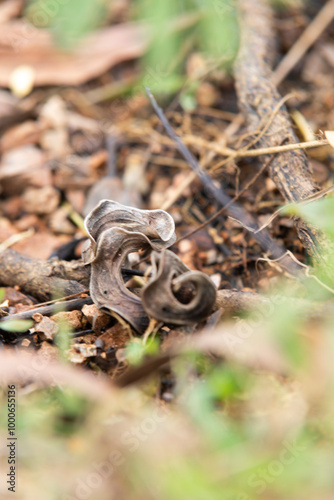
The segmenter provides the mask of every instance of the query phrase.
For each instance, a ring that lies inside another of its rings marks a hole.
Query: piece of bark
[[[79,261],[70,262],[55,260],[46,261],[41,259],[30,259],[11,249],[6,249],[0,253],[0,266],[1,270],[0,283],[4,286],[19,286],[26,293],[43,301],[48,300],[60,294],[63,296],[76,294],[82,292],[88,288],[90,272],[89,266],[85,266]]]
[[[85,264],[80,260],[69,261],[55,259],[46,261],[42,259],[35,259],[27,257],[11,249],[6,249],[0,253],[0,266],[1,270],[0,279],[0,285],[12,287],[19,286],[23,292],[28,294],[42,301],[49,300],[61,292],[62,296],[67,296],[83,292],[89,288],[90,272],[90,265]],[[129,269],[122,269],[122,278],[125,283],[132,275],[143,275],[140,271]]]
[[[224,313],[232,314],[230,313],[238,313],[245,310],[249,310],[255,307],[261,306],[261,305],[268,301],[265,297],[261,295],[254,292],[247,292],[235,290],[218,290],[217,292],[215,305],[214,306],[214,310],[222,309]]]
[[[266,133],[255,143],[260,148],[277,146],[283,143],[297,143],[298,139],[295,134],[286,108],[284,104],[280,105],[281,97],[272,81],[273,73],[271,69],[275,58],[275,41],[272,10],[266,0],[255,0],[251,2],[244,0],[239,0],[238,4],[241,30],[241,44],[239,52],[234,68],[239,105],[249,130],[256,132],[266,126]],[[298,202],[316,193],[318,188],[313,180],[308,160],[303,150],[295,150],[276,155],[270,165],[270,176],[287,202]],[[328,248],[328,243],[324,236],[310,225],[298,220],[296,224],[298,235],[308,253],[312,255],[317,260],[322,260]]]

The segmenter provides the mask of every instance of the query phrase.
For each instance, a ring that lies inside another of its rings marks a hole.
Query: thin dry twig
[[[261,231],[270,225],[273,220],[281,213],[289,209],[289,207],[297,206],[301,206],[317,200],[322,198],[328,194],[334,191],[334,186],[330,186],[330,187],[316,193],[304,199],[300,202],[299,203],[287,204],[275,211],[263,225],[255,231],[252,231],[251,228],[247,228],[249,231],[254,232],[259,232]]]
[[[276,146],[264,148],[241,150],[236,150],[227,147],[223,147],[216,143],[208,141],[204,139],[193,136],[186,136],[182,138],[186,144],[213,150],[215,152],[221,155],[228,157],[227,160],[250,157],[254,157],[271,154],[297,150],[304,150],[329,145],[328,139],[324,139],[297,143],[292,143],[280,146]]]
[[[74,294],[65,296],[58,299],[54,299],[49,301],[39,303],[35,305],[29,307],[27,310],[31,309],[35,309],[37,307],[41,307],[57,303],[66,303],[70,300],[78,297],[81,298],[85,298],[80,296],[82,296],[82,294],[89,294],[89,289],[88,289],[81,292]]]
[[[293,67],[295,67],[299,61],[304,55],[309,48],[313,45],[321,34],[327,27],[333,19],[334,15],[334,0],[329,0],[319,12],[318,14],[283,58],[273,73],[272,80],[274,84],[278,85],[282,83]],[[226,138],[231,137],[237,133],[240,128],[244,123],[244,118],[242,113],[238,113],[233,119],[224,132]]]
[[[181,237],[177,240],[175,244],[177,244],[184,239],[186,239],[205,227],[212,222],[218,217],[222,215],[228,208],[231,204],[239,199],[241,195],[245,193],[256,181],[268,167],[272,161],[272,157],[266,164],[262,166],[252,179],[246,184],[228,204],[224,206],[219,210],[212,216],[202,223],[195,229],[189,232],[185,235]]]
[[[170,198],[169,198],[163,203],[161,207],[163,210],[167,210],[175,203],[185,190],[197,177],[196,173],[194,172],[190,172],[189,174],[184,180],[178,187]]]
[[[152,105],[164,126],[168,134],[176,144],[180,152],[189,163],[195,173],[207,191],[223,206],[230,204],[229,211],[232,216],[247,221],[246,225],[250,225],[255,231],[259,226],[255,219],[237,204],[221,189],[216,186],[209,174],[202,169],[196,159],[170,125],[162,110],[157,104],[149,88],[145,87]],[[268,231],[263,231],[254,236],[265,250],[270,252],[276,258],[285,254],[285,249],[273,239]],[[285,260],[281,263],[288,271],[293,273],[298,272],[298,266],[290,259]]]
[[[93,304],[93,300],[89,297],[85,297],[66,301],[57,301],[49,305],[41,306],[36,307],[22,312],[8,315],[0,319],[0,324],[7,321],[31,319],[35,314],[41,314],[44,316],[49,316],[55,314],[61,310],[70,311],[77,309],[85,305],[89,305]]]
[[[323,7],[288,52],[278,65],[271,80],[277,85],[282,82],[285,78],[314,43],[331,22],[334,18],[334,0],[329,0]]]
[[[259,141],[265,134],[269,128],[272,122],[282,106],[295,94],[290,93],[285,96],[278,102],[268,118],[266,118],[263,128],[261,128],[261,124],[255,132],[248,132],[241,136],[239,136],[237,144],[235,147],[237,148],[246,137],[254,136],[254,138],[243,148],[239,151],[247,151]]]
[[[275,41],[272,31],[272,20],[273,14],[269,2],[262,0],[254,0],[251,5],[245,0],[239,0],[238,6],[241,25],[241,48],[235,63],[235,69],[236,87],[240,106],[251,130],[257,127],[281,99],[276,87],[271,80],[272,76],[271,64],[275,57]],[[269,129],[270,135],[262,138],[260,142],[261,153],[278,152],[270,167],[270,176],[285,199],[288,203],[301,201],[318,192],[318,187],[314,181],[309,163],[306,156],[302,150],[310,146],[327,144],[322,140],[296,144],[297,139],[292,127],[286,107],[282,107],[281,112],[276,115]],[[298,235],[308,253],[314,257],[315,263],[324,262],[332,244],[327,237],[313,226],[298,219],[296,225]],[[277,149],[277,144],[286,138],[287,144]]]

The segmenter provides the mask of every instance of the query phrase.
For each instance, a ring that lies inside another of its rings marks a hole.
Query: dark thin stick
[[[123,279],[127,277],[128,276],[146,276],[145,272],[143,271],[138,270],[134,269],[130,269],[124,268],[122,271]]]
[[[41,314],[45,316],[49,316],[55,314],[61,310],[71,311],[79,308],[87,304],[89,305],[94,303],[90,297],[85,297],[87,298],[76,299],[65,302],[58,302],[54,304],[46,306],[39,307],[18,313],[6,316],[0,319],[0,330],[1,328],[1,323],[14,320],[31,319],[34,314]]]
[[[175,245],[181,241],[188,238],[194,234],[208,225],[225,212],[233,202],[234,202],[243,194],[244,194],[247,189],[253,185],[260,176],[268,167],[271,163],[274,157],[273,155],[268,162],[260,168],[260,169],[256,174],[242,189],[228,204],[224,206],[219,210],[212,216],[202,223],[195,229],[189,232],[183,236],[178,239],[175,243]]]
[[[215,185],[211,177],[201,168],[196,159],[170,125],[162,110],[158,105],[149,88],[145,86],[148,97],[155,111],[165,128],[167,133],[176,144],[181,154],[188,162],[208,193],[224,207],[229,204],[228,213],[235,219],[241,222],[242,225],[250,228],[255,231],[259,230],[259,226],[255,219],[241,207],[233,201],[233,199],[222,190]],[[254,238],[259,242],[264,250],[270,252],[275,259],[282,258],[280,264],[291,273],[295,274],[299,272],[299,266],[286,255],[286,250],[273,239],[268,231],[264,229],[260,232],[256,233],[251,233]]]
[[[89,294],[89,289],[88,289],[81,292],[67,296],[57,298],[46,302],[38,303],[34,305],[30,306],[30,309],[36,309],[36,307],[42,307],[53,304],[58,303],[62,301],[68,301],[69,303],[69,299],[73,299],[83,294]]]
[[[86,330],[72,333],[70,335],[71,338],[76,338],[90,334],[94,333],[94,330],[90,329]]]
[[[119,139],[117,136],[114,136],[108,135],[106,139],[107,153],[108,153],[107,158],[107,166],[106,177],[112,178],[117,176],[116,168],[117,162],[117,147]]]

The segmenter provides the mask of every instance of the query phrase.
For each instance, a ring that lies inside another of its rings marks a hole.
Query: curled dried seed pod
[[[190,325],[201,321],[207,317],[212,310],[215,303],[216,295],[216,288],[210,279],[202,272],[190,270],[174,253],[165,249],[162,253],[152,252],[153,272],[152,270],[153,277],[146,287],[142,290],[142,303],[147,314],[152,317],[167,324],[182,325]]]
[[[113,227],[122,227],[128,231],[142,233],[149,239],[151,248],[156,251],[171,246],[175,241],[176,237],[175,232],[175,227],[173,219],[168,213],[162,210],[143,210],[125,206],[111,200],[102,200],[88,215],[85,220],[85,227],[90,239],[84,246],[82,252],[83,259],[86,264],[90,263],[94,260],[97,248],[97,242],[100,236],[107,230]]]
[[[121,271],[122,265],[124,261],[129,253],[150,247],[150,241],[141,233],[132,233],[122,228],[114,227],[103,232],[98,241],[97,248],[94,260],[91,264],[91,272],[90,293],[93,300],[97,307],[108,313],[115,312],[127,321],[138,333],[143,333],[148,325],[149,321],[146,313],[142,305],[140,297],[131,292],[124,284]]]
[[[129,253],[141,250],[151,251],[153,249],[158,250],[170,245],[175,241],[174,222],[169,214],[161,210],[142,210],[124,206],[110,200],[104,200],[85,218],[85,225],[89,238],[82,251],[83,260],[85,264],[91,264],[90,291],[94,303],[101,309],[108,313],[115,312],[131,324],[136,331],[143,333],[148,325],[149,320],[139,297],[125,286],[122,276],[122,267]]]

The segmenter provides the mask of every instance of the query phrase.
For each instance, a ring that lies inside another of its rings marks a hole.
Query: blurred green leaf
[[[158,339],[149,340],[146,344],[143,344],[141,340],[137,338],[135,338],[127,344],[125,351],[125,354],[127,359],[130,364],[135,366],[140,364],[146,356],[151,355],[157,354],[159,350],[160,343]]]
[[[247,374],[237,366],[226,365],[223,367],[217,367],[208,378],[208,386],[211,392],[212,396],[221,400],[224,401],[236,398],[242,394],[248,386],[247,379]]]
[[[138,20],[146,22],[151,36],[151,43],[147,53],[143,56],[142,63],[144,86],[149,86],[154,93],[171,94],[182,88],[186,81],[186,69],[183,65],[190,50],[196,50],[203,53],[211,62],[219,62],[228,69],[237,52],[239,41],[239,33],[234,0],[182,0],[136,0],[130,8]],[[51,0],[31,0],[26,11],[26,17],[37,27],[50,29],[61,47],[69,50],[82,38],[97,28],[102,26],[106,17],[108,0],[74,0],[62,2]],[[185,97],[183,104],[186,109],[191,109],[195,102]]]
[[[88,34],[102,24],[106,13],[107,0],[73,0],[67,1],[41,0],[35,0],[30,3],[26,13],[27,17],[36,27],[52,29],[57,41],[61,47],[68,49],[72,48],[82,37]]]
[[[196,4],[200,5],[203,15],[199,24],[199,34],[202,46],[205,52],[211,57],[218,58],[226,62],[231,62],[236,55],[239,43],[239,33],[234,0],[197,0]]]
[[[179,80],[179,70],[177,60],[178,51],[181,44],[180,32],[171,29],[173,21],[176,18],[180,11],[177,0],[172,0],[168,1],[162,0],[150,0],[148,1],[139,1],[138,14],[140,18],[145,20],[148,24],[148,28],[151,35],[152,42],[147,54],[143,57],[143,74],[145,85],[150,87],[151,92],[167,93],[173,78],[175,82]],[[183,85],[181,81],[179,85]]]
[[[239,43],[239,31],[234,0],[185,0],[181,3],[177,0],[140,0],[137,5],[137,16],[148,22],[152,38],[149,50],[143,59],[143,72],[146,85],[150,87],[153,93],[168,93],[178,90],[186,81],[184,62],[189,51],[195,49],[203,53],[207,59],[218,61],[228,69],[236,54]],[[192,110],[195,104],[194,98],[189,96],[183,96],[182,101],[183,109]],[[190,22],[184,24],[183,28],[177,27],[177,22],[188,15]],[[166,81],[173,81],[178,84],[178,88],[166,84]]]
[[[63,361],[67,361],[67,352],[71,345],[71,339],[70,335],[72,331],[71,327],[67,321],[61,318],[58,318],[57,323],[59,328],[57,334],[55,338],[55,343],[59,349],[60,357]],[[62,304],[58,304],[54,312],[59,313],[64,311],[64,308]]]
[[[185,93],[180,96],[180,103],[183,109],[188,112],[191,111],[195,110],[197,106],[197,102],[195,97],[194,95],[189,93]]]
[[[35,323],[31,320],[9,320],[1,322],[1,329],[10,332],[15,332],[19,333],[21,332],[25,332],[31,328],[34,324]]]
[[[295,367],[300,367],[308,361],[304,340],[299,334],[303,326],[305,317],[302,306],[298,307],[296,303],[296,298],[289,300],[288,290],[285,295],[286,300],[276,305],[272,315],[269,316],[267,324],[269,331],[271,331],[277,344],[282,350],[286,359]]]
[[[52,398],[56,403],[53,415],[53,423],[55,431],[60,434],[66,435],[70,435],[79,430],[81,425],[83,425],[89,410],[89,402],[83,397],[76,392],[67,388],[62,390],[55,388],[52,394]]]
[[[320,200],[310,202],[306,204],[302,204],[290,205],[285,208],[285,213],[298,216],[302,218],[319,229],[323,231],[334,241],[334,197],[328,197]]]

